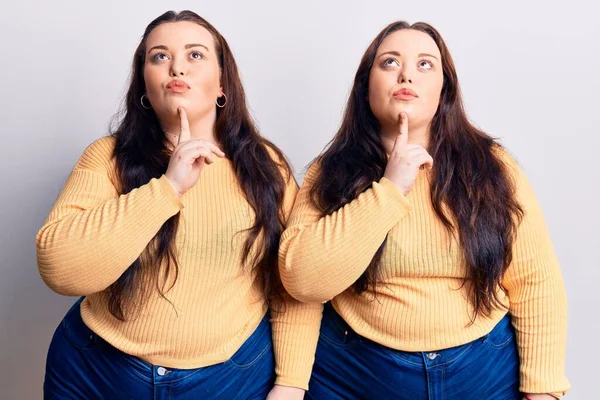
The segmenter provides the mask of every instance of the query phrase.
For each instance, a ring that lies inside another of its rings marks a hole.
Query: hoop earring
[[[219,100],[220,96],[216,101],[216,105],[220,108],[224,108],[227,103],[227,96],[224,94],[222,94],[222,96],[224,99],[224,100],[223,104],[219,104]]]
[[[150,104],[150,106],[146,106],[144,103],[144,99],[146,96],[145,94],[141,96],[140,102],[141,104],[144,109],[150,109],[152,108]]]

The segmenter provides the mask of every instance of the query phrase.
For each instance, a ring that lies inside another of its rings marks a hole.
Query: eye
[[[394,62],[396,66],[399,66],[399,64],[397,60],[393,58],[388,58],[383,61],[382,66],[385,67],[393,66]]]
[[[198,52],[194,52],[190,53],[190,58],[198,60],[204,59],[204,57],[202,53]]]
[[[158,53],[153,56],[153,61],[156,62],[162,61],[164,60],[168,60],[168,55],[164,53]]]
[[[431,69],[433,68],[433,64],[429,60],[423,59],[425,60],[421,60],[418,65],[419,65],[420,68],[427,69]]]

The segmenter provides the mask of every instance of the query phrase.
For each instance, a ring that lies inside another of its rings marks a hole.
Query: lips
[[[393,93],[393,97],[399,100],[412,100],[418,98],[418,96],[415,92],[410,89],[406,88],[402,88]]]
[[[167,90],[174,92],[178,92],[179,93],[189,91],[190,87],[186,82],[179,80],[174,80],[170,82],[166,85]]]

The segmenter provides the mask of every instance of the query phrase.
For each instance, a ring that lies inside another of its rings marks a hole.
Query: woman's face
[[[146,95],[152,107],[161,121],[177,118],[177,108],[184,107],[190,120],[200,119],[209,115],[216,115],[216,100],[223,94],[220,82],[220,68],[213,36],[207,29],[193,22],[182,21],[171,23],[164,23],[155,28],[148,36],[146,46],[146,58],[144,66],[144,77],[146,88]]]
[[[399,115],[402,111],[407,114],[410,126],[428,126],[437,111],[443,84],[443,76],[442,63],[440,52],[434,40],[426,33],[410,29],[401,29],[391,34],[384,39],[377,51],[374,63],[370,72],[368,98],[370,108],[382,127],[398,125]]]

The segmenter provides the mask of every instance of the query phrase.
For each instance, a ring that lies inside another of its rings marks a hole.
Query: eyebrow
[[[395,51],[388,51],[379,55],[378,58],[383,56],[386,55],[394,55],[400,57],[401,55],[399,52]],[[437,60],[439,59],[437,57],[427,53],[421,53],[417,56],[421,57],[426,56],[431,57]]]
[[[193,44],[189,44],[185,45],[185,49],[187,49],[195,47],[202,47],[208,51],[210,51],[206,46],[202,44],[192,43]],[[157,45],[148,50],[148,53],[155,49],[168,50],[168,47],[164,45]]]

